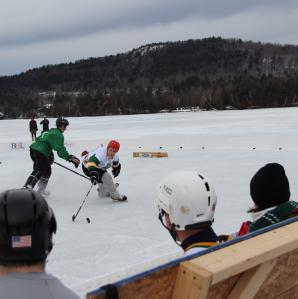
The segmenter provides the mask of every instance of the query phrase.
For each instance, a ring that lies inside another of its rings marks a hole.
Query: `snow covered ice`
[[[48,202],[54,210],[58,223],[58,230],[53,251],[50,255],[47,270],[57,276],[67,285],[73,288],[87,281],[170,254],[179,254],[181,251],[157,219],[156,188],[159,181],[169,172],[179,170],[196,170],[204,174],[213,182],[218,198],[218,203],[215,215],[214,229],[218,233],[232,232],[238,229],[242,221],[248,219],[246,211],[251,203],[249,192],[249,183],[252,176],[260,167],[270,162],[278,162],[284,166],[290,182],[292,200],[297,200],[298,171],[296,162],[298,158],[298,108],[280,108],[274,109],[190,112],[140,115],[69,118],[70,125],[64,134],[66,145],[70,153],[79,156],[84,149],[90,150],[101,144],[106,144],[109,139],[118,139],[121,144],[119,156],[122,167],[120,175],[114,180],[120,183],[119,192],[128,196],[128,202],[114,202],[109,198],[99,198],[96,188],[92,189],[76,220],[72,223],[72,215],[77,211],[90,187],[89,181],[56,165],[52,166],[52,175],[48,187],[51,192]],[[28,120],[0,120],[0,190],[22,187],[33,168],[28,148],[31,143]],[[132,158],[133,151],[165,151],[169,153],[169,158]],[[81,173],[81,167],[75,169],[72,164],[61,159],[55,154],[55,161]],[[25,148],[11,149],[12,142]],[[51,128],[55,124],[55,119],[49,119]],[[91,222],[87,223],[86,218],[90,218]]]

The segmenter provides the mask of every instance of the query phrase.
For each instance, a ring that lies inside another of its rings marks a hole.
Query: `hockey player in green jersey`
[[[42,133],[30,146],[30,155],[33,162],[33,171],[28,178],[23,188],[33,189],[38,181],[38,189],[37,191],[43,195],[47,195],[46,189],[49,179],[51,175],[51,165],[54,161],[53,149],[57,152],[58,156],[63,159],[74,164],[77,169],[81,161],[73,155],[69,154],[64,145],[64,138],[63,133],[66,129],[69,124],[68,120],[60,116],[56,121],[56,127],[58,128],[53,128],[48,131]]]

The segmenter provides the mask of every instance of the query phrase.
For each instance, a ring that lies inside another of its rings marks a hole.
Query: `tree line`
[[[44,112],[49,116],[66,115],[75,116],[144,113],[153,113],[164,109],[171,110],[181,107],[199,107],[203,109],[225,109],[231,106],[238,109],[244,109],[254,107],[276,107],[296,105],[298,92],[297,76],[298,62],[298,47],[293,45],[282,45],[258,43],[237,39],[212,38],[174,42],[156,43],[142,46],[126,53],[56,65],[49,65],[33,69],[15,76],[0,77],[0,111],[12,117],[38,110]],[[52,92],[53,96],[45,97],[43,92]],[[44,108],[45,103],[52,103],[49,109]]]

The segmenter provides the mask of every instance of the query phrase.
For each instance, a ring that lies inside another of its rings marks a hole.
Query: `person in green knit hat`
[[[57,152],[58,156],[63,159],[74,164],[77,169],[80,163],[80,159],[73,155],[69,154],[64,145],[64,138],[63,134],[69,124],[68,120],[63,117],[59,117],[56,121],[56,127],[58,128],[53,128],[48,131],[42,133],[30,146],[30,155],[33,162],[33,171],[28,178],[23,188],[26,189],[33,189],[38,181],[38,189],[37,191],[43,195],[49,195],[49,192],[45,191],[51,174],[51,165],[54,161],[53,149]]]
[[[238,231],[238,236],[240,236],[274,224],[292,217],[298,216],[298,202],[290,200],[290,191],[289,182],[283,166],[277,163],[270,163],[261,168],[260,168],[252,178],[250,184],[250,191],[251,197],[255,205],[247,211],[251,213],[252,221],[248,221],[243,223],[239,232]]]

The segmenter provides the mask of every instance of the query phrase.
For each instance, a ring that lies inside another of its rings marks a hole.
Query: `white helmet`
[[[170,174],[163,179],[158,186],[157,192],[158,198],[158,206],[160,213],[160,219],[161,219],[163,211],[167,213],[174,229],[177,230],[184,230],[195,229],[211,225],[213,221],[217,198],[213,187],[208,179],[204,176],[194,171],[178,171]]]

